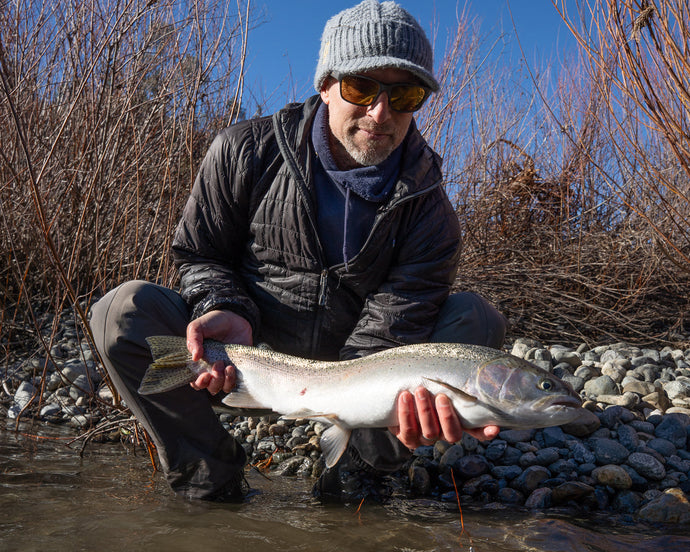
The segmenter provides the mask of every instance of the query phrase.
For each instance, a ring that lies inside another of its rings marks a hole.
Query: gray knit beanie
[[[433,74],[433,54],[431,46],[421,26],[407,11],[393,1],[364,0],[360,4],[340,12],[327,21],[322,35],[320,51],[314,81],[315,89],[319,92],[324,81],[332,72],[355,73],[384,68],[393,68],[406,70],[417,76],[425,84],[436,92],[440,87]]]

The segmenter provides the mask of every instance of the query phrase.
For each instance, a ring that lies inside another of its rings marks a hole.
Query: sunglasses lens
[[[410,112],[418,110],[422,105],[427,96],[427,92],[422,86],[406,85],[401,85],[393,88],[390,93],[390,105],[394,110],[402,112]]]
[[[379,90],[378,82],[353,75],[349,75],[342,78],[341,83],[341,95],[347,101],[357,105],[364,106],[371,105],[378,94]]]

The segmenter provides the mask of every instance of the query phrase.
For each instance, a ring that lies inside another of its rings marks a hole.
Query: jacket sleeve
[[[409,209],[406,222],[397,236],[398,253],[386,279],[375,292],[367,297],[357,325],[340,352],[341,359],[355,358],[394,346],[427,341],[433,331],[441,305],[447,298],[456,276],[461,244],[458,218],[444,192],[440,188],[419,204]]]
[[[247,293],[238,272],[241,257],[247,240],[249,229],[249,191],[253,177],[254,141],[251,127],[245,123],[224,131],[212,143],[201,165],[190,196],[186,204],[173,241],[173,258],[181,276],[180,293],[191,309],[191,318],[197,318],[208,311],[220,309],[233,311],[248,320],[256,334],[260,322],[258,309]]]

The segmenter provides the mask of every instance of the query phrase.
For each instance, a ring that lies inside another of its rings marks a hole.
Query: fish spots
[[[307,388],[306,387],[302,389],[299,394],[302,396],[307,392]]]

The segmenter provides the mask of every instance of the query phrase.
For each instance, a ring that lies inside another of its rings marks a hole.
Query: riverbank
[[[534,430],[503,430],[495,440],[481,443],[466,434],[459,444],[438,443],[433,447],[420,447],[406,469],[392,477],[397,491],[444,501],[457,501],[503,507],[523,507],[540,510],[567,507],[584,512],[611,511],[646,522],[690,523],[690,349],[644,349],[620,343],[590,349],[583,345],[576,349],[555,345],[548,346],[526,339],[516,339],[508,350],[550,371],[570,383],[583,397],[587,411],[581,420],[566,426]],[[19,417],[45,424],[72,425],[75,435],[89,441],[131,438],[133,424],[128,413],[113,407],[113,398],[87,342],[79,338],[77,327],[68,320],[62,323],[51,348],[52,362],[39,353],[14,362],[1,374],[0,411],[10,429]],[[246,448],[252,463],[282,476],[317,477],[322,467],[318,442],[325,425],[304,420],[286,422],[275,417],[242,418],[220,410],[220,421]]]

